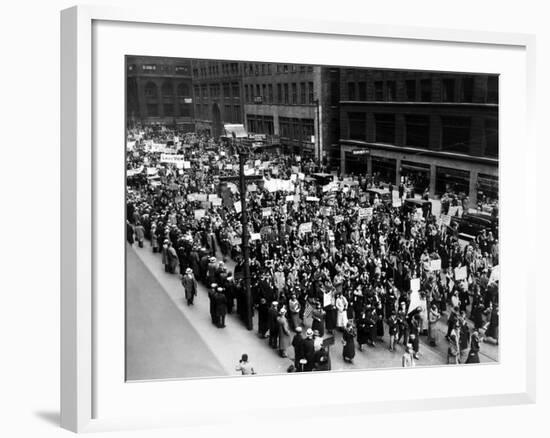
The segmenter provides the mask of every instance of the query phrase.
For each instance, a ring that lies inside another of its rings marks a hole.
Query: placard
[[[418,292],[420,289],[420,279],[418,278],[414,278],[410,280],[410,288],[412,292]]]
[[[308,223],[304,223],[300,224],[299,229],[300,232],[303,233],[311,232],[312,230],[312,222],[306,222]]]
[[[261,240],[261,234],[259,233],[252,233],[251,232],[249,241],[256,241]]]
[[[238,201],[234,203],[234,207],[237,213],[240,213],[242,209],[241,202],[242,201]]]
[[[467,267],[465,266],[461,266],[463,267],[456,268],[454,269],[455,279],[456,281],[461,280],[463,280],[467,278]]]
[[[194,211],[194,216],[196,220],[200,220],[201,219],[205,216],[206,211],[203,209],[198,209]]]
[[[429,263],[429,271],[432,272],[440,271],[441,269],[441,259],[438,259],[434,260],[430,260]]]

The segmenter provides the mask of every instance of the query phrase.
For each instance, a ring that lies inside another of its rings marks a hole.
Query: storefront
[[[477,188],[478,196],[478,201],[480,201],[489,204],[498,201],[499,195],[498,184],[499,186],[498,176],[494,176],[480,173],[478,176]]]
[[[454,168],[436,166],[436,188],[435,193],[439,196],[447,192],[462,193],[466,195],[470,193],[469,187],[470,181],[470,172]]]
[[[368,162],[370,150],[366,149],[359,149],[355,150],[349,151],[345,153],[345,168],[346,174],[362,175],[366,175],[368,172]]]
[[[430,164],[417,163],[409,161],[402,161],[400,174],[403,181],[408,182],[413,186],[416,193],[423,193],[426,188],[429,188],[430,184]]]
[[[372,174],[374,178],[385,183],[390,183],[394,184],[396,180],[397,171],[396,170],[396,159],[372,156]]]

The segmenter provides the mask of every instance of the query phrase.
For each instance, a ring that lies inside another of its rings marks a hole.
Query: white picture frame
[[[108,34],[118,25],[118,38],[122,40],[122,32],[134,32],[136,26],[152,32],[176,32],[178,28],[205,33],[228,33],[226,14],[199,16],[178,10],[151,9],[146,11],[98,6],[77,6],[61,12],[61,301],[61,426],[75,432],[198,424],[205,423],[208,404],[198,396],[196,410],[185,415],[177,407],[168,413],[161,405],[145,407],[133,415],[123,409],[126,404],[113,393],[115,407],[103,408],[105,397],[109,392],[109,364],[102,353],[105,325],[118,335],[121,315],[114,308],[104,313],[105,300],[97,300],[103,281],[101,246],[97,243],[104,231],[100,225],[104,191],[97,181],[99,173],[117,184],[123,184],[119,174],[104,165],[104,155],[96,150],[99,134],[96,123],[101,123],[103,101],[97,94],[104,71],[94,63],[101,58],[104,42],[99,24],[106,23]],[[501,110],[504,122],[508,109],[515,114],[519,127],[502,129],[503,145],[519,139],[524,142],[524,154],[513,177],[522,180],[514,186],[508,183],[511,157],[504,150],[501,169],[502,192],[513,198],[524,193],[523,203],[531,202],[535,195],[528,190],[535,185],[535,142],[531,122],[534,118],[534,36],[530,35],[381,25],[308,20],[285,17],[250,17],[237,13],[230,22],[236,38],[252,33],[256,37],[306,39],[324,38],[347,39],[349,44],[384,43],[389,48],[406,42],[411,48],[417,45],[450,46],[449,50],[482,50],[510,53],[521,60],[515,80],[522,78],[519,109],[511,109],[505,92]],[[516,323],[518,333],[513,333],[505,318],[511,313],[503,308],[503,334],[516,337],[518,344],[502,342],[503,352],[515,348],[516,359],[504,354],[500,367],[505,368],[517,359],[519,365],[513,369],[514,377],[499,390],[480,393],[454,391],[415,395],[413,387],[405,396],[371,399],[356,397],[345,402],[335,401],[322,405],[314,397],[300,404],[301,412],[305,416],[350,415],[418,409],[434,409],[528,403],[535,401],[535,310],[525,303],[535,298],[535,268],[524,264],[524,277],[502,276],[521,294]],[[302,379],[299,385],[346,385],[363,375],[383,378],[404,377],[402,369],[345,373],[317,376],[260,377],[247,380],[219,379],[216,384],[225,388],[239,387],[245,393],[272,388],[273,383],[284,385],[283,379]],[[130,387],[134,398],[156,396],[183,382],[126,383],[117,379],[118,385]],[[513,211],[503,202],[503,230],[510,230],[517,221],[535,230],[535,211],[519,208]],[[233,410],[216,416],[218,422],[268,418],[267,413],[238,404]],[[534,249],[534,235],[522,242],[502,239],[503,259],[518,245]],[[184,382],[185,389],[195,394],[211,389],[213,379]],[[426,369],[407,370],[412,379],[424,379]],[[449,369],[459,379],[471,378],[463,369]],[[413,67],[414,62],[403,51],[402,68]],[[291,415],[296,406],[291,404],[277,412]],[[288,62],[300,62],[302,55],[290,54]],[[190,51],[187,57],[198,57],[200,47]],[[143,50],[139,54],[148,55],[151,48],[143,44]],[[118,140],[123,150],[124,138],[115,136],[114,144]],[[239,59],[239,54],[227,54],[230,58]],[[437,64],[431,60],[428,69]]]

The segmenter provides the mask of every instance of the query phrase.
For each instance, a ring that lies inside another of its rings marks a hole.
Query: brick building
[[[127,121],[130,126],[163,124],[164,125],[176,125],[190,131],[194,130],[193,120],[194,118],[192,90],[191,61],[183,59],[160,57],[146,57],[128,56],[126,60],[127,78],[127,104],[126,108],[127,116]]]
[[[273,138],[281,145],[283,150],[314,158],[325,156],[331,145],[337,146],[338,135],[329,129],[328,122],[331,118],[336,121],[338,116],[337,106],[331,107],[329,96],[331,88],[329,83],[332,77],[334,81],[333,90],[337,89],[338,79],[325,67],[295,64],[249,63],[243,63],[243,85],[245,126],[250,134],[264,134]]]
[[[192,60],[192,66],[193,88],[196,129],[209,131],[215,138],[223,133],[223,124],[243,124],[242,74],[242,68],[241,63],[233,61],[203,60]]]
[[[474,205],[479,191],[494,199],[498,198],[498,76],[492,75],[379,70],[341,68],[340,73],[340,164],[343,174],[367,172],[377,174],[381,180],[397,185],[403,176],[412,180],[418,192],[428,188],[431,197],[439,196],[449,188],[468,195]]]

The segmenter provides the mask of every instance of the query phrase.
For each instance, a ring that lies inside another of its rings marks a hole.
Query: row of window
[[[192,113],[192,104],[184,104],[180,103],[176,109],[175,105],[172,103],[165,103],[161,105],[157,103],[147,103],[146,107],[147,109],[147,117],[157,117],[161,116],[168,117],[191,117]],[[162,114],[158,111],[162,109]]]
[[[283,138],[293,140],[311,142],[311,139],[314,134],[314,119],[306,118],[297,118],[279,117],[278,121],[279,127],[278,135]],[[247,117],[247,128],[249,132],[256,134],[264,134],[271,135],[276,134],[274,127],[274,120],[273,116],[252,115],[248,114]]]
[[[445,78],[441,80],[439,97],[436,96],[435,83],[431,78],[419,79],[410,79],[401,81],[391,80],[379,80],[373,81],[371,90],[369,90],[367,81],[347,81],[347,100],[368,101],[366,100],[383,101],[431,102],[436,99],[443,102],[463,102],[470,103],[475,102],[498,103],[498,76],[489,76],[486,82],[478,81],[476,91],[474,77],[450,78]]]
[[[190,86],[186,83],[180,83],[174,91],[174,85],[171,81],[164,81],[161,87],[161,93],[163,97],[173,97],[175,91],[177,96],[182,97],[190,97]],[[146,83],[144,90],[145,96],[149,98],[159,98],[159,91],[158,86],[153,82],[151,81]]]
[[[216,77],[220,76],[220,64],[221,66],[221,72],[223,76],[235,75],[239,75],[239,63],[235,62],[231,63],[213,63],[195,66],[193,69],[193,77]]]
[[[287,73],[304,73],[313,72],[313,65],[283,64],[255,63],[244,63],[244,74],[249,76],[270,75],[274,72],[278,74]]]
[[[242,123],[241,109],[241,105],[233,105],[227,104],[222,106],[223,110],[222,119],[225,123]],[[213,120],[212,105],[208,104],[195,103],[195,116],[197,119],[208,120]]]
[[[245,84],[244,89],[245,101],[249,103],[284,104],[300,105],[311,104],[315,104],[314,93],[314,82],[301,82],[299,83],[278,83],[274,85],[270,83],[266,84]]]
[[[157,64],[141,64],[141,72],[152,73],[160,72],[163,73],[172,73],[184,75],[190,75],[190,70],[189,66],[185,65],[177,65]],[[138,70],[136,64],[128,64],[128,72],[137,72]]]
[[[441,127],[438,139],[431,138],[431,123],[430,116],[424,115],[405,115],[405,124],[397,124],[395,114],[381,113],[373,115],[374,121],[373,126],[370,127],[365,113],[348,113],[348,130],[349,138],[354,140],[371,141],[388,144],[396,144],[397,133],[405,146],[427,149],[432,148],[449,152],[468,154],[474,153],[471,149],[472,140],[480,141],[485,144],[483,155],[491,157],[498,157],[498,123],[497,119],[488,118],[484,120],[483,139],[471,139],[471,117],[441,117]],[[369,135],[369,128],[373,128],[374,132]]]
[[[195,97],[198,99],[208,99],[209,97],[213,99],[226,98],[233,98],[240,99],[240,88],[238,82],[232,82],[234,83],[212,84],[195,85],[194,88]]]

